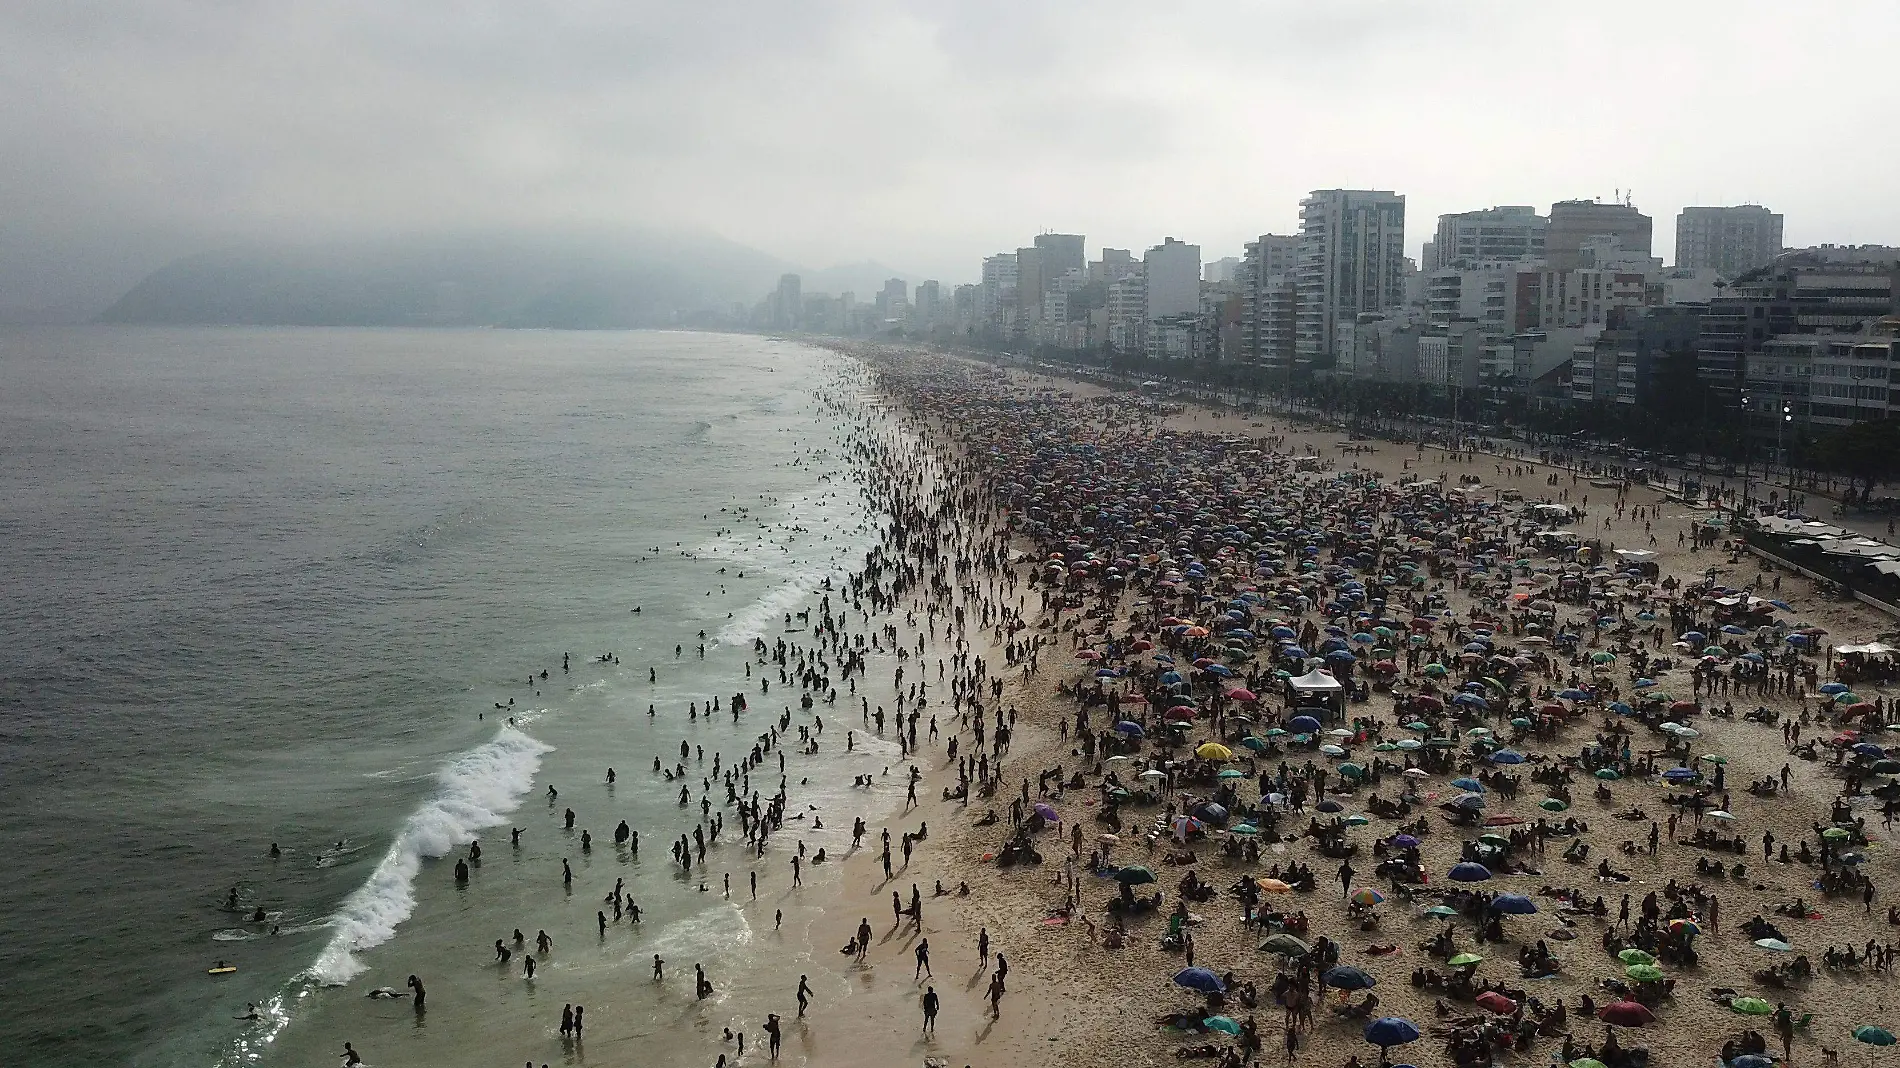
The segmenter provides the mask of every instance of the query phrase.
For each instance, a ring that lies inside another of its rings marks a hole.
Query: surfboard
[[[207,974],[216,975],[235,973],[238,969],[236,966],[228,965],[221,967],[215,967],[207,969]]]

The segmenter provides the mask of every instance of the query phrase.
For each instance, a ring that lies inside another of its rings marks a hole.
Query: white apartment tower
[[[1147,319],[1151,321],[1163,318],[1198,315],[1200,308],[1201,246],[1188,244],[1168,236],[1162,245],[1151,247],[1144,256],[1144,275],[1146,283]]]
[[[1712,269],[1724,278],[1732,278],[1769,262],[1782,252],[1783,216],[1759,205],[1742,205],[1729,207],[1685,207],[1677,217],[1675,260],[1676,267]]]
[[[1295,360],[1305,367],[1326,366],[1333,356],[1336,325],[1341,319],[1354,320],[1358,314],[1402,306],[1405,300],[1404,197],[1387,190],[1317,190],[1302,201],[1297,274]]]

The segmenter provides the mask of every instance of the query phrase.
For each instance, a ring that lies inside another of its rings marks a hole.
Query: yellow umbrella
[[[1219,743],[1209,742],[1203,744],[1195,750],[1196,756],[1204,760],[1225,762],[1232,759],[1234,753],[1227,747]]]

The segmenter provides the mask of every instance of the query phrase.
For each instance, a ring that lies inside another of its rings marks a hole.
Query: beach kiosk
[[[1339,680],[1316,667],[1302,675],[1289,678],[1285,684],[1289,702],[1294,709],[1324,709],[1326,714],[1319,717],[1324,723],[1343,719],[1345,712],[1345,687]]]

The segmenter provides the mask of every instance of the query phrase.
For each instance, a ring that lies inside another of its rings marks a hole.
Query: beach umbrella
[[[1456,918],[1459,914],[1457,910],[1445,905],[1436,905],[1423,911],[1422,915],[1435,918],[1448,919]]]
[[[1481,795],[1487,792],[1485,787],[1477,780],[1468,776],[1458,778],[1451,781],[1450,785],[1459,789],[1472,793]]]
[[[1229,834],[1247,837],[1255,836],[1260,833],[1257,827],[1247,823],[1240,823],[1228,829]]]
[[[1370,906],[1382,903],[1385,899],[1383,893],[1373,887],[1362,887],[1351,894],[1351,901],[1355,904],[1362,906]]]
[[[1206,993],[1217,993],[1224,992],[1225,986],[1220,977],[1208,969],[1199,967],[1185,968],[1174,975],[1173,980],[1176,985]]]
[[[1638,1002],[1621,1000],[1602,1006],[1598,1011],[1598,1018],[1606,1023],[1618,1026],[1638,1027],[1654,1021],[1655,1017],[1649,1008]]]
[[[1299,938],[1286,934],[1276,934],[1262,942],[1259,947],[1260,951],[1271,952],[1282,956],[1293,957],[1303,956],[1311,951],[1311,947]]]
[[[1150,884],[1156,882],[1156,875],[1149,869],[1139,865],[1124,867],[1117,871],[1115,877],[1118,882],[1125,885],[1133,885]]]
[[[1662,772],[1662,778],[1672,783],[1684,781],[1699,777],[1699,772],[1692,768],[1684,767],[1672,767]]]
[[[1329,814],[1343,812],[1343,807],[1339,802],[1329,799],[1320,801],[1315,807],[1318,811]]]
[[[1859,1025],[1852,1033],[1856,1040],[1872,1046],[1882,1047],[1894,1045],[1896,1041],[1895,1036],[1887,1029],[1874,1025]]]
[[[1473,793],[1467,793],[1454,798],[1451,804],[1460,809],[1473,812],[1482,810],[1485,806],[1484,796]]]
[[[1473,862],[1460,862],[1452,867],[1447,876],[1454,881],[1467,882],[1485,881],[1491,878],[1492,874],[1484,865]]]
[[[1421,1031],[1412,1021],[1399,1017],[1384,1017],[1369,1023],[1364,1031],[1364,1040],[1385,1049],[1415,1041],[1421,1036]]]
[[[1761,948],[1778,952],[1787,952],[1792,950],[1791,944],[1782,940],[1773,938],[1762,938],[1755,940],[1753,944]]]
[[[1569,806],[1568,803],[1556,798],[1547,798],[1539,802],[1538,807],[1544,810],[1554,812],[1561,812],[1567,810]]]
[[[1326,984],[1341,990],[1353,991],[1371,988],[1376,985],[1377,980],[1359,968],[1347,966],[1336,966],[1323,973],[1323,978]]]
[[[1115,731],[1125,736],[1136,737],[1145,737],[1145,731],[1140,725],[1132,721],[1123,720],[1117,723],[1115,727]]]
[[[1244,703],[1250,703],[1258,700],[1257,696],[1250,690],[1242,688],[1227,691],[1227,697],[1232,700]]]
[[[1600,780],[1607,781],[1618,781],[1621,777],[1620,773],[1613,769],[1609,768],[1603,768],[1595,772],[1595,777]]]
[[[1214,1016],[1202,1019],[1202,1025],[1210,1030],[1217,1031],[1232,1035],[1239,1035],[1242,1030],[1240,1025],[1229,1017],[1221,1016]]]
[[[1653,981],[1661,981],[1664,977],[1664,973],[1652,964],[1639,964],[1626,967],[1625,974],[1630,979],[1646,982]]]
[[[1239,769],[1227,768],[1218,773],[1216,777],[1223,780],[1242,779],[1248,778],[1247,774]]]
[[[1492,901],[1491,907],[1494,911],[1512,915],[1524,915],[1537,913],[1538,909],[1534,902],[1529,898],[1520,894],[1508,893],[1500,895]]]
[[[1580,1058],[1569,1062],[1567,1068],[1608,1068],[1600,1061],[1593,1058]]]
[[[1209,742],[1201,745],[1195,751],[1195,755],[1203,760],[1216,761],[1226,761],[1232,759],[1234,753],[1227,747],[1219,743]]]
[[[1639,948],[1625,948],[1617,954],[1618,959],[1626,965],[1654,964],[1656,959],[1653,955]]]
[[[1768,1015],[1774,1013],[1774,1006],[1761,998],[1753,997],[1736,997],[1729,1002],[1729,1007],[1737,1013],[1747,1015]]]
[[[1686,917],[1669,920],[1668,929],[1677,933],[1684,933],[1692,935],[1702,933],[1699,924],[1693,920]]]
[[[1346,755],[1347,750],[1335,744],[1328,743],[1321,746],[1319,751],[1324,755],[1337,757]]]
[[[1485,958],[1478,954],[1466,952],[1456,955],[1448,960],[1448,966],[1457,967],[1474,967],[1482,962]]]
[[[1398,834],[1391,839],[1391,844],[1395,847],[1401,849],[1416,849],[1421,845],[1421,840],[1409,834]]]
[[[1489,755],[1488,759],[1494,763],[1513,765],[1523,763],[1526,759],[1523,754],[1511,749],[1502,749]]]
[[[1850,836],[1850,832],[1840,827],[1829,827],[1822,831],[1822,837],[1831,841],[1847,840]]]
[[[1517,1003],[1505,995],[1496,991],[1486,991],[1475,998],[1475,1003],[1480,1007],[1499,1015],[1509,1015],[1517,1010]]]
[[[1287,729],[1297,733],[1316,733],[1322,728],[1320,723],[1315,717],[1303,715],[1295,717],[1287,723]]]

